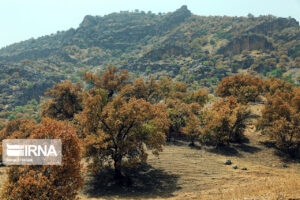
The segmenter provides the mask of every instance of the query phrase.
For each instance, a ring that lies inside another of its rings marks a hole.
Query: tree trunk
[[[114,165],[115,179],[121,179],[122,177],[121,169],[121,165],[122,157],[119,156],[115,158],[114,161]]]
[[[194,147],[195,147],[195,145],[194,141],[190,141],[192,142],[189,144],[189,146]]]
[[[114,91],[110,90],[112,91],[109,91],[108,97],[109,99],[113,97]]]

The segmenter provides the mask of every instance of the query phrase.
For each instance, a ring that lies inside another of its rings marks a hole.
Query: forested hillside
[[[108,65],[114,65],[121,69],[128,69],[130,74],[133,78],[140,77],[148,80],[150,76],[156,79],[167,75],[177,81],[184,81],[195,87],[205,87],[212,92],[220,80],[224,77],[240,73],[245,74],[247,73],[261,78],[270,77],[282,78],[292,83],[299,84],[300,78],[300,31],[299,22],[292,18],[280,18],[273,16],[260,16],[256,17],[250,14],[246,17],[210,16],[198,16],[190,12],[186,6],[182,7],[174,12],[157,14],[137,10],[133,12],[124,11],[103,16],[86,16],[78,28],[60,32],[51,35],[25,41],[8,46],[0,50],[0,103],[1,119],[16,118],[16,113],[37,113],[40,98],[49,87],[56,83],[66,79],[76,82],[82,80],[82,72],[102,73]]]

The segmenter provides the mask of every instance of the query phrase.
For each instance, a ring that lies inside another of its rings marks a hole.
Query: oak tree
[[[79,118],[79,122],[86,135],[85,140],[86,154],[91,161],[89,166],[92,171],[98,173],[105,164],[113,165],[115,172],[115,177],[118,178],[122,177],[122,167],[126,166],[131,167],[136,167],[138,163],[146,161],[147,157],[146,147],[152,149],[152,153],[156,155],[162,150],[162,146],[165,142],[165,132],[168,128],[169,124],[168,116],[166,112],[163,104],[153,105],[143,99],[139,99],[131,98],[127,101],[121,97],[117,96],[110,102],[106,105],[102,104],[103,100],[102,97],[98,96],[99,101],[94,99],[90,99],[90,103],[86,105],[85,109]]]
[[[290,83],[280,79],[272,78],[271,80],[267,80],[262,83],[264,83],[263,86],[264,93],[267,95],[274,95],[277,91],[284,92],[292,92],[293,88],[293,85]]]
[[[207,141],[217,146],[225,144],[229,144],[229,142],[237,142],[241,141],[243,137],[243,133],[246,126],[245,121],[248,117],[249,113],[246,106],[242,105],[233,97],[228,97],[230,98],[220,100],[213,105],[212,109],[208,111],[205,124],[204,136]]]
[[[195,146],[195,142],[204,132],[204,123],[205,115],[200,104],[194,102],[188,105],[188,110],[189,114],[186,118],[185,121],[185,127],[182,128],[182,132],[187,135],[190,140],[190,146]]]
[[[299,99],[299,88],[292,88],[292,91],[288,91],[279,89],[272,95],[267,96],[267,100],[262,111],[262,116],[259,120],[257,126],[258,129],[262,129],[263,132],[269,135],[271,139],[274,139],[276,145],[281,151],[285,152],[294,157],[300,156],[300,128]]]

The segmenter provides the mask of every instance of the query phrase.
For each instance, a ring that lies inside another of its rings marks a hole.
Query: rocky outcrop
[[[153,49],[144,55],[140,60],[149,60],[153,62],[157,61],[162,60],[167,57],[174,56],[174,57],[181,56],[185,57],[189,55],[189,50],[179,46],[167,45],[156,49]]]
[[[234,55],[239,54],[244,50],[272,50],[273,48],[272,43],[271,43],[263,36],[258,35],[254,34],[250,34],[252,35],[244,35],[240,37],[233,38],[226,46],[220,48],[217,53],[220,54],[222,54],[226,56],[230,56]]]
[[[97,18],[90,15],[87,15],[87,17],[86,15],[80,25],[80,27],[84,27],[85,28],[89,27],[94,26],[97,24]]]
[[[187,6],[182,6],[181,8],[172,13],[168,14],[164,17],[162,21],[158,26],[158,32],[161,33],[172,29],[182,23],[188,18],[192,15],[190,10],[188,10]]]
[[[254,27],[249,28],[247,32],[252,33],[256,33],[267,34],[272,33],[276,31],[281,31],[286,28],[293,27],[299,27],[299,22],[292,18],[275,18],[268,21],[263,22],[254,26]]]

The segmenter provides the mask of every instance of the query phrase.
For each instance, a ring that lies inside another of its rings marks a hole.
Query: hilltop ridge
[[[247,17],[211,16],[206,17],[193,14],[185,5],[173,12],[155,14],[151,12],[137,11],[132,12],[124,11],[103,16],[86,15],[78,28],[60,32],[50,35],[17,43],[0,49],[0,111],[10,111],[16,106],[25,104],[32,99],[39,100],[43,93],[56,82],[66,79],[70,79],[74,82],[81,80],[81,72],[86,71],[101,73],[108,64],[115,65],[120,68],[128,69],[133,77],[142,77],[147,79],[150,75],[157,79],[162,76],[169,76],[179,81],[183,81],[205,87],[212,91],[218,81],[224,77],[238,73],[248,73],[262,78],[267,77],[278,77],[297,84],[300,80],[300,31],[299,22],[292,18],[283,18],[271,16],[263,16],[255,17],[251,14]]]

